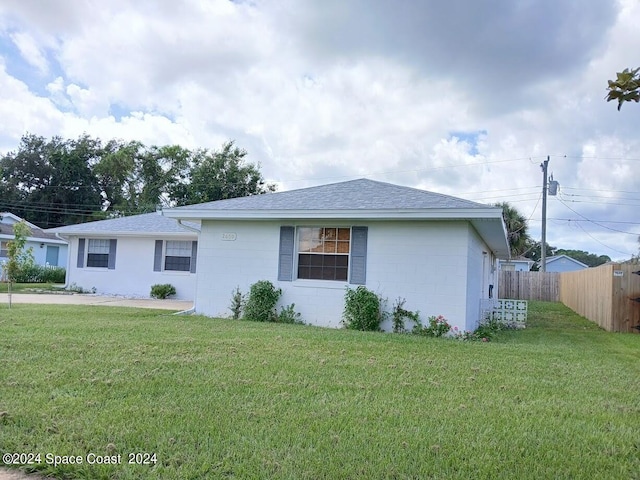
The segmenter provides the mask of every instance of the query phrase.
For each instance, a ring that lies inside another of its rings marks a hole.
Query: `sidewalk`
[[[184,311],[193,307],[193,301],[165,299],[166,300],[130,298],[111,296],[105,296],[90,294],[63,294],[59,293],[47,294],[30,294],[14,293],[12,296],[12,304],[59,304],[92,305],[130,307]],[[0,295],[0,305],[8,305],[8,294],[4,293]]]

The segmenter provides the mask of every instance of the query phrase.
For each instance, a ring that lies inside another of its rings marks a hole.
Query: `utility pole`
[[[550,159],[547,155],[547,160],[543,162],[540,166],[543,172],[542,212],[542,228],[541,251],[541,265],[540,269],[542,272],[546,272],[546,227],[547,205],[547,178],[548,166]]]

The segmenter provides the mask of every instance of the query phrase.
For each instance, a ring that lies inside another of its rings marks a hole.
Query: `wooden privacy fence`
[[[560,301],[559,290],[559,274],[555,272],[515,271],[508,271],[500,270],[498,292],[500,298],[511,299],[531,300],[554,301]]]
[[[605,330],[613,332],[639,332],[636,327],[640,325],[640,265],[618,264],[608,264],[595,268],[591,268],[573,272],[565,272],[560,275],[560,301],[579,314],[596,323]]]

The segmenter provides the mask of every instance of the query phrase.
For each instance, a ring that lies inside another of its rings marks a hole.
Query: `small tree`
[[[33,266],[34,261],[32,249],[25,250],[25,246],[27,238],[31,234],[31,230],[24,221],[13,225],[14,239],[8,242],[7,246],[8,254],[8,261],[5,266],[7,275],[9,299],[9,306],[11,306],[11,289],[12,283],[15,283],[22,270],[26,267]]]

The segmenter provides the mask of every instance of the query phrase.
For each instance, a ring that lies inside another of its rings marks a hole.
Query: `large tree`
[[[558,249],[555,251],[555,255],[566,255],[587,265],[590,267],[595,267],[606,263],[611,261],[610,257],[606,255],[599,255],[580,250],[566,249]]]
[[[502,202],[495,205],[502,208],[503,217],[507,230],[508,239],[512,257],[517,257],[524,254],[526,250],[530,247],[531,239],[528,233],[528,224],[527,220],[517,209],[506,202]]]
[[[159,205],[182,205],[263,193],[275,190],[274,185],[266,184],[258,165],[246,161],[247,152],[235,146],[234,141],[226,142],[218,152],[201,149],[191,150],[175,145],[146,147],[142,143],[113,140],[106,142],[84,135],[75,140],[64,140],[59,137],[45,138],[28,134],[23,137],[17,150],[0,157],[0,211],[10,211],[42,227],[52,227],[88,221],[92,219],[135,214],[154,211]]]
[[[22,137],[19,149],[6,155],[0,159],[0,208],[14,213],[44,227],[53,227],[70,223],[77,223],[90,219],[93,213],[101,211],[102,203],[99,186],[91,169],[96,160],[95,150],[96,141],[86,136],[81,137],[77,140],[64,140],[59,137],[54,137],[49,140],[39,136],[28,134]]]
[[[606,99],[609,101],[618,100],[618,110],[620,110],[623,103],[633,101],[637,103],[640,101],[640,68],[632,69],[627,68],[616,74],[616,80],[609,80],[607,89],[609,90]]]
[[[193,164],[186,181],[175,184],[170,190],[170,198],[178,205],[185,205],[246,196],[271,192],[275,190],[275,185],[266,183],[259,169],[259,165],[246,162],[247,151],[236,146],[233,141],[228,141],[217,151],[198,151],[193,160]]]

